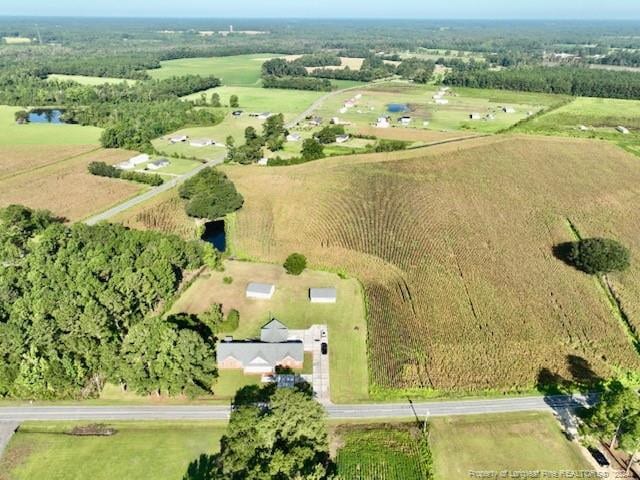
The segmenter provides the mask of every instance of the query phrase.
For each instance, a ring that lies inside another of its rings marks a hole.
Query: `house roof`
[[[274,318],[273,320],[261,328],[261,341],[263,342],[272,343],[285,342],[288,340],[289,332],[288,328],[283,324]]]
[[[275,343],[251,342],[220,342],[217,347],[217,357],[220,362],[230,357],[238,361],[244,366],[267,366],[274,367],[285,359],[289,357],[298,362],[304,362],[304,344],[300,341],[291,341],[293,342]]]
[[[336,288],[310,288],[310,298],[327,299],[335,299],[337,296],[337,292]]]
[[[275,287],[273,284],[260,283],[256,283],[252,282],[247,285],[246,293],[269,295],[270,295]]]

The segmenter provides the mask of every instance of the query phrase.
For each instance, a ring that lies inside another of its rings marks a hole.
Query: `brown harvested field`
[[[367,299],[369,364],[372,393],[382,395],[390,389],[467,392],[485,390],[513,391],[533,388],[541,375],[551,373],[579,381],[592,374],[610,375],[614,368],[640,370],[640,358],[594,279],[572,269],[552,256],[553,245],[573,238],[565,220],[569,218],[587,235],[611,235],[630,245],[636,257],[640,247],[640,214],[636,207],[640,198],[640,167],[637,158],[612,145],[600,142],[517,136],[474,139],[406,152],[336,158],[286,168],[224,167],[245,197],[245,206],[237,215],[231,241],[236,254],[276,262],[295,250],[307,255],[312,265],[345,269],[363,282]],[[611,279],[619,287],[624,308],[633,313],[637,325],[640,291],[637,265],[631,272]]]
[[[199,230],[197,221],[186,214],[184,201],[179,196],[177,190],[173,189],[163,193],[142,204],[127,210],[113,218],[111,222],[117,222],[134,229],[143,230],[154,230],[169,234],[174,234],[188,240],[196,238]]]
[[[87,166],[91,161],[102,161],[112,164],[131,158],[132,152],[121,150],[106,150],[102,149],[29,171],[23,172],[0,180],[0,208],[12,204],[20,204],[35,208],[48,209],[55,214],[71,221],[76,221],[103,210],[142,191],[145,187],[129,182],[94,176],[88,173]]]
[[[374,126],[363,126],[356,129],[356,134],[362,135],[375,136],[379,138],[394,140],[432,143],[473,136],[477,135],[470,132],[451,131],[453,132],[444,132],[431,130],[410,128],[377,128]]]
[[[0,180],[4,178],[56,163],[97,149],[96,145],[13,145],[9,146],[5,145],[0,145]]]

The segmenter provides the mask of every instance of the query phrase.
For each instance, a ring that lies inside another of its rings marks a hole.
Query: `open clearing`
[[[19,107],[0,106],[0,145],[86,145],[93,144],[98,145],[100,136],[102,129],[95,127],[74,125],[56,124],[32,124],[20,125],[16,124],[14,116],[15,112],[23,109]]]
[[[592,471],[593,468],[584,457],[577,445],[567,440],[553,416],[539,413],[520,413],[518,414],[486,415],[478,416],[437,418],[431,419],[430,444],[434,459],[435,479],[443,480],[470,478],[469,471],[501,471],[506,470],[511,472],[544,470],[553,471]]]
[[[20,173],[0,178],[0,208],[12,204],[20,204],[35,208],[47,209],[55,214],[71,221],[76,221],[103,210],[143,191],[146,187],[126,181],[94,176],[87,171],[87,165],[93,161],[103,161],[110,164],[114,164],[130,158],[134,153],[128,151],[99,149],[88,153],[75,156],[38,168],[20,171]]]
[[[210,422],[112,422],[108,425],[117,428],[117,433],[109,437],[91,437],[70,436],[65,433],[78,424],[69,422],[51,422],[43,423],[34,422],[23,424],[12,439],[0,463],[0,480],[32,480],[36,479],[59,480],[87,480],[139,479],[176,480],[184,477],[190,464],[199,459],[201,455],[210,455],[218,451],[220,439],[226,428],[225,424]],[[188,478],[201,478],[196,476]]]
[[[272,318],[276,318],[292,329],[307,328],[314,324],[328,324],[330,338],[331,394],[333,401],[346,402],[367,399],[366,323],[362,292],[358,281],[354,279],[340,279],[336,274],[308,270],[299,276],[288,276],[281,266],[248,262],[226,261],[224,272],[209,272],[200,276],[173,306],[172,312],[202,313],[215,303],[221,303],[225,311],[236,308],[240,313],[240,327],[231,333],[235,338],[251,338],[259,334],[260,328]],[[245,289],[249,282],[275,283],[277,292],[270,301],[251,300],[245,297]],[[311,304],[308,299],[308,289],[312,287],[328,287],[335,286],[338,290],[338,304]],[[223,277],[231,277],[234,281],[230,285],[223,283]]]
[[[29,44],[33,43],[31,38],[21,37],[3,37],[4,42],[9,45],[22,45]]]
[[[565,219],[570,218],[585,236],[611,235],[638,251],[640,216],[636,207],[640,196],[640,166],[635,157],[606,142],[523,136],[485,137],[407,152],[334,158],[286,168],[224,167],[246,199],[229,233],[233,254],[278,263],[294,250],[306,254],[312,267],[343,269],[363,281],[367,302],[370,391],[378,398],[403,394],[437,395],[446,392],[508,392],[534,389],[539,378],[551,372],[576,381],[587,380],[595,374],[610,375],[613,368],[640,370],[640,359],[595,280],[565,265],[552,255],[553,245],[573,239]],[[627,309],[638,312],[638,262],[628,274],[611,276]]]
[[[243,55],[223,57],[197,58],[191,58],[172,60],[161,62],[161,68],[147,71],[154,79],[161,79],[192,74],[204,76],[213,75],[221,79],[224,85],[237,85],[254,86],[260,84],[261,68],[263,62],[278,55],[266,54],[254,54],[250,55]]]
[[[4,179],[8,177],[60,162],[75,156],[82,155],[98,148],[94,145],[62,145],[58,146],[46,145],[0,145],[0,180]]]
[[[435,105],[433,97],[440,87],[429,85],[418,85],[405,82],[386,82],[360,90],[354,90],[335,96],[324,103],[317,113],[325,118],[338,117],[359,127],[365,127],[376,123],[376,119],[382,116],[391,116],[393,125],[403,113],[389,113],[386,108],[390,104],[406,104],[410,110],[406,114],[412,117],[411,128],[427,128],[431,130],[468,130],[484,133],[494,133],[511,126],[527,117],[528,112],[535,113],[560,101],[561,97],[550,95],[461,88],[451,89],[444,98],[450,103],[443,105]],[[363,95],[354,106],[345,113],[339,113],[345,102],[359,94]],[[504,113],[501,107],[512,107],[516,113]],[[471,113],[479,113],[482,119],[470,120]],[[483,119],[488,115],[494,115],[492,120]]]
[[[85,85],[93,86],[105,84],[118,84],[124,82],[130,85],[136,84],[136,80],[125,79],[121,78],[103,77],[99,77],[80,75],[51,74],[49,74],[47,79],[65,81],[73,81]]]

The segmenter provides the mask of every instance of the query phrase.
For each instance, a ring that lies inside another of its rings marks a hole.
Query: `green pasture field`
[[[205,76],[213,75],[221,79],[224,85],[256,86],[260,84],[261,68],[263,62],[278,55],[266,54],[253,54],[223,57],[192,58],[172,60],[161,62],[161,68],[147,71],[153,78],[161,79],[192,74]]]
[[[365,400],[368,395],[368,381],[366,351],[366,333],[365,308],[360,283],[354,279],[341,279],[335,274],[308,270],[299,276],[286,275],[282,266],[247,262],[229,261],[224,264],[225,272],[209,272],[198,279],[172,307],[171,313],[185,312],[197,314],[207,310],[214,303],[221,303],[225,311],[236,308],[240,313],[240,324],[238,329],[228,333],[239,339],[256,337],[261,327],[273,316],[292,329],[307,328],[314,324],[327,324],[330,347],[331,383],[331,396],[334,401],[343,403]],[[276,284],[276,292],[270,301],[252,300],[245,297],[245,288],[250,281],[270,282]],[[308,289],[312,287],[324,287],[335,286],[338,290],[338,304],[311,304],[308,299]],[[228,276],[233,278],[232,284],[225,284],[222,279]]]
[[[29,422],[22,425],[11,441],[0,462],[0,480],[33,480],[37,479],[58,480],[98,480],[131,479],[177,480],[183,478],[200,478],[185,476],[190,465],[204,455],[210,455],[218,452],[220,439],[227,427],[220,422],[108,422],[118,431],[115,435],[107,437],[93,436],[74,436],[66,434],[75,426],[84,424],[76,422]]]
[[[117,84],[125,82],[131,85],[136,83],[136,80],[118,78],[77,75],[53,74],[48,75],[48,79],[52,80],[73,81],[85,85],[94,86],[108,83],[109,84]]]
[[[410,128],[423,128],[433,130],[467,130],[483,133],[494,133],[505,129],[526,118],[529,112],[535,113],[560,101],[560,97],[551,95],[507,92],[503,91],[460,88],[451,89],[445,97],[450,103],[446,105],[436,105],[432,97],[437,92],[439,87],[428,85],[424,86],[411,84],[404,82],[388,82],[364,89],[345,92],[326,101],[318,111],[318,115],[329,118],[336,116],[357,126],[366,126],[375,123],[378,117],[390,115],[394,123],[403,114],[387,112],[387,105],[391,103],[408,104],[411,111],[406,113],[414,118]],[[340,113],[340,109],[348,99],[355,97],[359,93],[363,95],[356,106],[345,113]],[[491,114],[496,117],[492,120],[470,120],[469,115],[477,112],[484,116]],[[502,106],[515,108],[516,113],[510,114],[502,112]]]
[[[566,105],[535,118],[518,126],[516,130],[528,133],[602,139],[614,141],[625,146],[629,146],[629,150],[633,150],[634,145],[638,145],[640,138],[640,101],[615,99],[578,97]],[[624,126],[630,130],[630,135],[624,135],[616,130],[616,126]],[[586,131],[581,130],[580,126],[588,127]]]
[[[337,427],[333,433],[336,443],[340,444],[336,458],[338,473],[341,480],[368,480],[372,479],[391,480],[421,480],[428,477],[427,466],[422,462],[418,444],[420,432],[413,424],[373,424],[371,425],[346,425]]]
[[[430,444],[434,459],[435,475],[436,480],[444,480],[469,478],[469,471],[527,471],[542,470],[555,471],[566,470],[571,471],[594,470],[576,444],[567,440],[553,416],[549,414],[539,413],[518,413],[516,414],[493,414],[474,416],[435,418],[430,421]]]
[[[96,127],[74,125],[56,124],[32,124],[20,125],[16,124],[14,116],[15,112],[23,109],[19,107],[0,106],[0,145],[82,145],[99,144],[99,140],[102,130]]]

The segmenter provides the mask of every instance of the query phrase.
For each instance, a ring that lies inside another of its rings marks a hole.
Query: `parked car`
[[[321,351],[322,355],[327,355],[328,351],[328,344],[325,342],[324,341],[321,345]]]
[[[592,456],[601,467],[606,467],[610,466],[610,463],[604,454],[599,450],[595,448],[589,448],[588,450]]]

